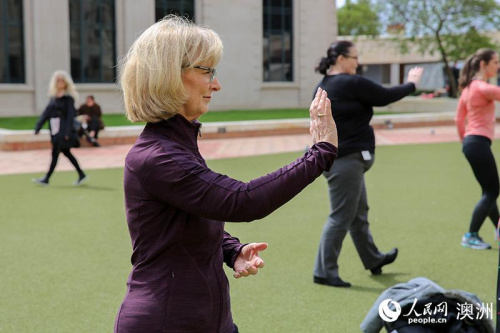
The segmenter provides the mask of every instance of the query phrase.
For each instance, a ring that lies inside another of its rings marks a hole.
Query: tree
[[[406,38],[399,38],[403,51],[407,46],[409,41],[419,46],[420,52],[439,52],[450,83],[451,95],[457,97],[457,89],[450,66],[448,65],[449,61],[460,60],[473,53],[480,47],[497,47],[493,41],[489,38],[486,32],[497,28],[500,21],[500,5],[494,0],[378,0],[378,7],[381,15],[387,23],[404,23]]]
[[[339,35],[350,35],[354,36],[361,35],[370,35],[372,36],[379,35],[381,28],[381,24],[377,14],[372,8],[370,0],[359,0],[356,2],[352,2],[347,0],[344,6],[338,9],[337,16],[339,31]]]

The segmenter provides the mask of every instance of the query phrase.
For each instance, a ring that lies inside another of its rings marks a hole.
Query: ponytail
[[[331,65],[331,61],[329,58],[325,57],[323,57],[320,62],[318,66],[316,66],[315,71],[320,73],[321,74],[325,75],[327,71]]]
[[[342,55],[347,56],[349,53],[349,48],[353,47],[354,45],[351,41],[341,40],[331,44],[327,51],[327,57],[322,57],[319,63],[315,68],[315,71],[321,74],[326,75],[327,72],[331,65],[335,65],[337,60],[338,56]]]
[[[477,72],[480,70],[480,62],[483,61],[488,64],[496,53],[496,51],[489,49],[483,49],[478,50],[472,55],[467,58],[465,64],[460,73],[459,82],[459,90],[465,89],[472,81]]]

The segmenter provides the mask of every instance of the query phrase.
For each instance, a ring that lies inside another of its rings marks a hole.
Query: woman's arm
[[[135,170],[129,167],[129,171],[138,174],[143,188],[153,197],[168,204],[195,215],[221,221],[240,222],[248,222],[265,217],[291,199],[317,178],[324,171],[329,169],[337,155],[337,148],[327,142],[321,142],[312,146],[306,154],[292,163],[267,175],[248,182],[239,181],[213,171],[197,161],[189,154],[181,152],[166,152],[159,146],[148,155],[152,158],[146,160],[142,166]]]
[[[38,134],[46,121],[48,120],[50,113],[50,107],[52,102],[52,98],[42,114],[39,118],[35,126],[35,134]]]
[[[481,92],[487,99],[492,100],[500,101],[500,87],[485,82],[484,84],[481,84],[480,89]]]
[[[411,83],[408,83],[389,88],[386,88],[363,77],[357,77],[357,81],[355,87],[356,97],[364,104],[372,106],[384,106],[397,101],[405,97],[416,90],[415,84]]]
[[[223,241],[222,245],[223,253],[223,257],[224,261],[229,268],[234,268],[234,263],[236,259],[241,252],[242,248],[247,244],[240,243],[239,239],[230,235],[228,232],[224,231],[223,234]]]
[[[465,133],[465,120],[467,112],[465,100],[468,92],[464,91],[459,99],[456,112],[455,119],[457,130],[459,137],[460,141],[464,141],[463,140]]]
[[[407,77],[408,83],[390,88],[386,88],[362,77],[358,77],[358,86],[355,90],[358,94],[358,98],[364,103],[373,106],[384,106],[399,100],[415,91],[420,82],[421,77],[423,73],[423,68],[419,67],[414,67],[409,70]]]

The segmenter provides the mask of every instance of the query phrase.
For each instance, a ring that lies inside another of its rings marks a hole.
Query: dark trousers
[[[330,214],[323,228],[314,268],[314,276],[331,280],[339,276],[338,269],[338,260],[344,239],[349,232],[365,269],[370,269],[378,265],[384,258],[384,254],[380,252],[375,244],[369,229],[368,214],[369,209],[365,184],[364,174],[370,169],[374,162],[374,156],[369,160],[364,160],[360,151],[337,159],[330,170],[324,174],[328,181],[330,200]]]
[[[48,180],[54,171],[58,161],[59,154],[62,153],[64,154],[75,168],[80,176],[81,175],[84,174],[83,173],[75,157],[71,154],[70,149],[62,149],[60,148],[58,143],[56,141],[52,146],[52,150],[51,154],[52,156],[52,160],[50,165],[49,170],[47,173],[46,177]]]
[[[100,130],[100,122],[98,117],[92,117],[88,123],[88,127],[87,129],[89,132],[94,131],[94,138],[97,139],[98,139],[98,133]]]
[[[469,135],[464,138],[462,150],[472,168],[474,174],[482,189],[482,195],[475,207],[471,219],[469,232],[478,232],[485,219],[489,217],[496,228],[500,215],[496,201],[499,195],[500,187],[499,178],[495,159],[491,150],[491,140],[483,136]]]

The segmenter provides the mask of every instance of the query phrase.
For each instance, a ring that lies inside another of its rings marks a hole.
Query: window
[[[0,0],[0,83],[25,83],[24,55],[23,19],[23,14],[22,1],[18,0]]]
[[[71,74],[75,82],[84,83],[111,83],[115,81],[116,72],[115,68],[116,64],[115,43],[115,9],[114,0],[69,0],[70,16],[70,34],[71,56]]]
[[[158,21],[168,14],[175,14],[186,17],[194,21],[194,0],[155,0],[155,6],[156,8],[155,13],[156,17],[156,21]]]
[[[381,83],[383,84],[387,84],[387,85],[391,83],[391,65],[389,64],[383,64],[385,65],[381,65]]]
[[[293,0],[263,0],[263,73],[264,81],[293,81],[293,28],[292,5]]]

